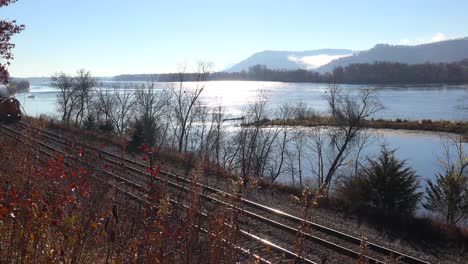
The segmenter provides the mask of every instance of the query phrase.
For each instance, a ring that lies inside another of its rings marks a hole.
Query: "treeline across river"
[[[226,80],[255,81],[298,82],[331,83],[330,82],[353,84],[413,84],[436,83],[468,83],[468,58],[459,62],[449,63],[433,63],[415,64],[411,65],[407,64],[392,62],[383,62],[350,64],[349,66],[335,68],[332,73],[321,73],[309,70],[298,69],[296,70],[275,70],[267,68],[265,65],[257,65],[250,67],[247,71],[228,73],[230,72],[218,72],[212,76],[211,80],[220,81]],[[169,73],[167,74],[151,74],[119,75],[112,78],[116,81],[148,81],[171,82],[180,80],[182,78],[186,81],[196,81],[199,76],[197,73]]]

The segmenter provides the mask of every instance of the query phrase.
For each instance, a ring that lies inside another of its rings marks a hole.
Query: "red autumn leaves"
[[[8,69],[7,69],[10,64],[9,60],[13,59],[13,55],[11,50],[16,46],[10,42],[13,35],[17,34],[22,31],[26,27],[23,25],[18,25],[15,20],[10,21],[4,20],[0,20],[0,58],[2,59],[2,63],[0,63],[0,83],[7,84],[9,76]],[[0,7],[6,6],[12,3],[16,2],[16,0],[0,0]],[[4,60],[7,62],[3,63],[3,61]]]

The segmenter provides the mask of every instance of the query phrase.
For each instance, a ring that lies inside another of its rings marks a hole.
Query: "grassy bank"
[[[452,133],[468,136],[468,122],[460,121],[435,121],[430,119],[416,120],[407,120],[397,119],[393,120],[375,119],[368,120],[365,120],[361,125],[367,128],[382,129],[407,130],[428,131]],[[282,119],[266,120],[260,124],[263,126],[275,126],[279,125],[294,126],[304,126],[308,127],[321,126],[338,126],[337,122],[332,117],[326,116],[315,116],[313,117],[305,118],[297,119],[299,118],[283,120]]]

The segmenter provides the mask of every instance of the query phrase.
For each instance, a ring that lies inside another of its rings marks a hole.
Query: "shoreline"
[[[397,119],[393,120],[389,119],[371,119],[362,122],[361,126],[365,128],[378,129],[400,130],[415,131],[438,132],[450,133],[460,135],[466,140],[468,139],[468,121],[448,121],[444,120],[438,121],[434,121],[429,119],[417,120],[405,120]],[[279,119],[267,120],[260,122],[259,126],[292,126],[290,127],[299,126],[307,127],[328,126],[336,126],[340,125],[334,121],[332,117],[326,116],[316,116],[308,118],[281,120]],[[242,124],[246,126],[252,126],[255,124]]]

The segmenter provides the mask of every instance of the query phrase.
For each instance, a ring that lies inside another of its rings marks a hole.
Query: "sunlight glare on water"
[[[385,109],[373,117],[377,118],[392,119],[397,118],[415,120],[427,119],[438,120],[462,120],[466,119],[466,113],[457,108],[468,95],[468,86],[464,85],[458,86],[380,86],[358,85],[339,85],[352,93],[362,88],[375,89],[378,97],[384,105]],[[206,83],[205,90],[201,96],[202,103],[210,107],[214,107],[221,104],[225,109],[227,116],[234,117],[240,116],[243,108],[256,99],[259,91],[266,91],[269,96],[268,101],[269,110],[272,110],[285,103],[293,104],[299,102],[304,102],[317,111],[327,114],[328,106],[325,98],[327,94],[328,84],[303,83],[262,82],[250,81],[214,81]],[[36,116],[43,114],[53,115],[56,111],[56,90],[46,83],[36,84],[32,83],[30,93],[16,95],[29,115]],[[169,89],[173,86],[177,87],[177,83],[154,83],[157,89]],[[197,84],[192,82],[188,82],[183,84],[189,89],[195,89]],[[105,81],[103,86],[109,86],[120,82]],[[129,84],[140,86],[146,82],[130,82]],[[35,98],[28,98],[27,95],[34,95]]]
[[[328,106],[325,98],[328,84],[237,81],[214,81],[207,82],[201,98],[203,104],[209,107],[223,106],[226,112],[226,118],[241,117],[243,109],[257,98],[259,90],[265,90],[269,96],[268,103],[268,109],[272,110],[285,103],[291,103],[304,102],[320,112],[327,113]],[[374,118],[428,119],[461,120],[465,119],[465,113],[456,107],[467,94],[468,86],[444,86],[440,87],[412,86],[401,86],[376,87],[357,85],[342,85],[343,88],[354,92],[361,88],[375,88],[378,96],[386,108]],[[427,132],[416,132],[381,130],[382,137],[368,148],[366,155],[374,156],[378,153],[380,144],[387,143],[391,149],[397,149],[397,156],[402,159],[406,159],[408,164],[416,169],[417,173],[424,178],[434,178],[434,172],[439,169],[436,156],[440,154],[441,144],[440,134]],[[45,114],[57,116],[57,91],[46,83],[31,84],[31,92],[17,95],[27,115],[34,116]],[[155,83],[155,87],[160,90],[177,87],[178,83]],[[226,122],[227,131],[234,132],[239,121],[234,122]],[[188,82],[184,84],[189,89],[196,89],[196,83]],[[104,82],[105,89],[111,90],[110,86],[119,82]],[[146,82],[132,82],[136,89]],[[290,179],[281,179],[286,182]]]

